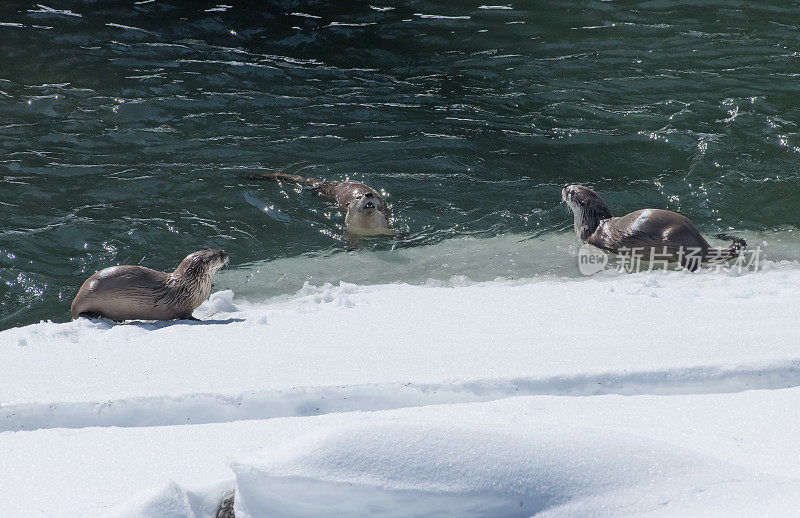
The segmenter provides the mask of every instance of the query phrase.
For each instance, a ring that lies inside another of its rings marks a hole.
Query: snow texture
[[[225,494],[235,490],[237,516],[642,516],[794,516],[800,509],[800,450],[795,437],[800,421],[800,360],[795,303],[800,270],[779,268],[757,273],[685,273],[605,274],[589,279],[432,283],[426,286],[305,285],[295,296],[254,304],[228,291],[216,293],[195,313],[204,321],[110,323],[106,321],[47,322],[0,332],[0,488],[0,510],[32,516],[212,517]]]

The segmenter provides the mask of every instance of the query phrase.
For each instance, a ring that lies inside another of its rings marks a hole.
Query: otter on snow
[[[83,283],[71,306],[72,319],[103,317],[116,321],[133,320],[162,320],[185,319],[197,320],[191,313],[210,296],[212,278],[218,270],[229,263],[228,253],[223,250],[210,249],[195,252],[187,256],[172,273],[166,273],[139,266],[125,265],[107,268],[94,274]]]
[[[650,256],[677,262],[694,272],[702,262],[712,261],[719,262],[737,257],[746,245],[745,239],[730,238],[734,243],[727,249],[712,248],[688,218],[675,212],[658,209],[642,209],[620,217],[613,217],[604,200],[593,190],[582,185],[566,185],[562,190],[562,199],[573,212],[575,232],[582,241],[610,253],[622,253],[635,254],[646,261]]]

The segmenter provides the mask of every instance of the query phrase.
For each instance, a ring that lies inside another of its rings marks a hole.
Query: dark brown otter
[[[230,261],[225,250],[209,250],[195,252],[187,256],[172,273],[166,273],[139,266],[125,265],[107,268],[94,274],[83,283],[71,306],[72,319],[83,317],[91,318],[104,317],[115,321],[134,320],[152,320],[195,319],[191,313],[209,297],[213,275]]]
[[[636,211],[620,217],[613,217],[604,200],[593,190],[582,185],[566,185],[562,191],[562,199],[573,212],[575,232],[582,241],[610,253],[620,253],[635,254],[645,260],[652,259],[676,261],[691,270],[699,268],[702,262],[727,260],[737,257],[747,243],[741,238],[732,238],[733,244],[727,249],[712,248],[688,218],[678,213],[659,209],[645,209]]]

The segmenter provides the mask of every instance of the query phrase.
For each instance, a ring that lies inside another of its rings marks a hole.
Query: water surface
[[[107,265],[133,263],[170,271],[190,251],[211,247],[227,249],[233,265],[215,284],[255,298],[295,292],[305,281],[383,282],[577,275],[571,219],[559,202],[560,187],[567,182],[587,183],[602,193],[616,214],[650,206],[686,213],[707,235],[726,229],[774,246],[773,259],[792,258],[796,251],[798,156],[799,8],[787,2],[531,2],[490,5],[477,2],[252,2],[104,1],[38,3],[5,0],[0,13],[0,329],[45,319],[66,320],[71,299],[86,276]],[[415,246],[409,248],[390,239],[367,241],[357,252],[348,252],[340,217],[329,203],[288,186],[242,180],[240,173],[280,170],[329,179],[356,178],[388,193],[398,224]]]

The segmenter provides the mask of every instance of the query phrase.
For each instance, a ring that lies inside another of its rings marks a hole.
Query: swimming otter
[[[281,173],[269,173],[267,174],[250,175],[246,177],[253,180],[264,180],[283,181],[307,187],[313,192],[335,200],[341,210],[345,212],[345,225],[348,232],[356,236],[398,235],[391,225],[391,215],[384,199],[376,190],[362,183],[353,181],[326,181],[289,174]]]

